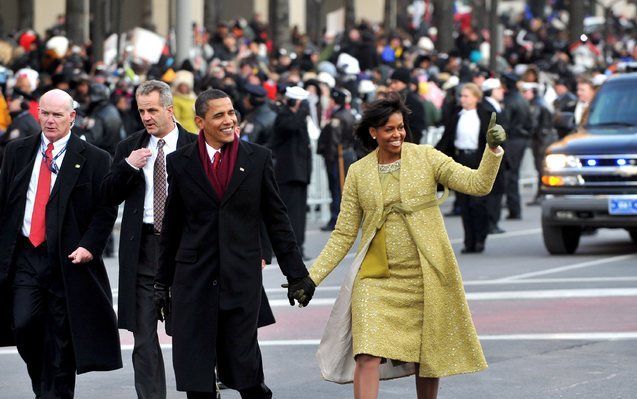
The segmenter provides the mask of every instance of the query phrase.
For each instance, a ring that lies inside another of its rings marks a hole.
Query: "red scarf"
[[[201,130],[198,136],[198,146],[199,154],[205,173],[214,189],[217,195],[219,200],[221,200],[227,188],[233,173],[237,158],[240,138],[236,135],[233,142],[225,145],[221,148],[221,161],[216,173],[213,170],[213,166],[207,151],[204,132]]]

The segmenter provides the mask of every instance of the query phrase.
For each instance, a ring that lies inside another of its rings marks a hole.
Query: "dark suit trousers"
[[[281,198],[287,209],[288,215],[299,247],[302,251],[305,238],[306,220],[307,194],[307,183],[298,182],[279,183],[279,190]]]
[[[488,231],[488,216],[485,197],[477,197],[468,195],[461,193],[456,193],[459,205],[461,210],[461,214],[464,230],[464,244],[466,249],[474,249],[476,244],[484,244]],[[480,162],[482,153],[477,151],[467,153],[461,152],[457,153],[455,159],[461,164],[473,168],[477,168]]]
[[[342,194],[341,189],[340,178],[339,163],[338,158],[335,160],[325,160],[325,164],[328,180],[328,185],[331,195],[332,201],[330,205],[330,218],[328,225],[334,227],[336,223],[340,209],[340,203]],[[343,153],[344,173],[346,174],[350,165],[356,161],[356,156],[353,150],[344,150]]]
[[[526,149],[529,143],[529,139],[519,138],[512,138],[507,140],[504,145],[505,149],[504,159],[506,168],[506,201],[508,210],[510,216],[519,217],[521,216],[521,200],[519,190],[519,175],[523,157]]]
[[[159,253],[159,236],[144,231],[142,237],[137,275],[136,298],[136,328],[134,332],[134,346],[132,357],[135,379],[135,388],[139,399],[166,399],[166,383],[163,359],[157,333],[157,313],[153,298],[153,288]]]
[[[66,304],[60,272],[48,263],[46,244],[34,249],[25,237],[20,237],[16,250],[16,273],[13,284],[13,322],[17,348],[26,365],[36,397],[61,399],[73,398],[74,392],[76,368],[68,321]]]

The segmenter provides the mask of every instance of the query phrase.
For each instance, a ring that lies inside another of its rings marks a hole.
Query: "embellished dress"
[[[385,222],[386,246],[389,269],[389,278],[360,278],[360,273],[355,280],[352,295],[352,326],[353,354],[368,354],[387,359],[419,363],[423,317],[423,283],[422,272],[416,245],[412,239],[403,218],[397,213],[391,212]],[[400,160],[390,164],[378,165],[378,171],[383,192],[383,201],[385,208],[400,201]]]

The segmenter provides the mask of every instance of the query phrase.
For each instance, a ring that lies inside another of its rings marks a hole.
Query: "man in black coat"
[[[488,231],[489,234],[500,234],[506,232],[498,225],[501,217],[502,199],[505,193],[505,189],[506,185],[504,168],[500,168],[491,191],[485,198],[489,222]],[[482,105],[490,116],[492,112],[496,113],[498,121],[504,126],[506,126],[503,115],[504,88],[500,80],[496,78],[489,78],[483,82],[482,87],[484,98]]]
[[[0,136],[0,165],[4,155],[5,149],[8,143],[13,140],[34,135],[40,133],[40,127],[36,119],[30,114],[28,102],[16,90],[11,97],[7,98],[10,115],[12,120],[11,124],[7,127],[6,132]]]
[[[425,113],[423,102],[415,92],[411,91],[409,86],[411,82],[411,78],[409,69],[400,67],[393,71],[390,77],[390,89],[399,93],[403,96],[406,105],[411,112],[409,113],[407,121],[411,131],[411,142],[419,144],[423,136],[423,132],[426,128]]]
[[[505,153],[504,157],[506,181],[506,202],[508,210],[507,219],[514,220],[519,220],[522,218],[521,211],[521,199],[519,191],[519,175],[523,157],[530,141],[532,128],[531,115],[529,104],[522,96],[517,87],[518,77],[512,74],[504,74],[503,77],[506,88],[506,92],[504,100],[504,122],[503,126],[506,131],[508,136],[505,145]]]
[[[341,191],[341,181],[344,181],[349,166],[356,161],[356,153],[354,149],[354,138],[353,134],[355,118],[350,109],[346,107],[348,94],[345,89],[335,88],[331,90],[331,98],[333,102],[333,111],[330,120],[323,128],[317,144],[317,153],[323,156],[328,179],[328,184],[332,199],[330,206],[330,219],[326,225],[321,227],[321,231],[330,231],[334,230],[340,209]],[[343,170],[339,167],[342,160]]]
[[[245,119],[241,124],[243,128],[241,129],[242,138],[246,137],[248,141],[258,144],[267,146],[269,141],[277,114],[272,108],[266,96],[267,92],[262,86],[250,84],[246,84],[244,88],[247,94],[244,98],[244,106],[248,111]]]
[[[0,263],[0,327],[2,339],[10,338],[5,332],[12,327],[18,350],[26,364],[36,398],[72,398],[74,393],[75,373],[122,368],[119,338],[109,282],[101,255],[117,215],[117,209],[101,202],[100,185],[110,166],[110,158],[107,153],[71,134],[70,129],[74,119],[73,100],[66,92],[55,89],[44,94],[40,100],[38,112],[43,133],[9,143],[0,173]]]
[[[104,198],[110,205],[118,205],[125,202],[121,228],[119,252],[118,326],[133,332],[135,342],[132,357],[135,374],[135,387],[139,398],[166,398],[165,371],[157,333],[157,313],[153,299],[153,286],[158,262],[160,225],[167,188],[165,166],[165,156],[196,140],[196,136],[186,131],[174,121],[171,87],[162,81],[150,80],[141,84],[136,91],[137,107],[145,129],[137,132],[118,144],[113,165],[102,185]],[[161,143],[162,160],[158,158]],[[161,198],[161,203],[155,203],[157,198]]]
[[[303,257],[306,258],[304,250],[308,188],[311,176],[312,156],[306,118],[309,114],[309,107],[307,103],[309,92],[297,86],[285,88],[286,103],[276,117],[270,141],[270,145],[275,159],[275,174],[281,198],[286,206],[295,236]]]
[[[237,118],[231,99],[223,91],[211,89],[201,93],[195,104],[197,126],[201,129],[196,143],[186,145],[167,157],[168,195],[160,240],[160,257],[155,286],[155,298],[162,317],[170,316],[173,340],[173,363],[178,391],[187,391],[189,398],[215,398],[214,369],[217,364],[219,380],[230,388],[238,390],[244,399],[268,399],[273,395],[265,384],[261,356],[257,341],[257,328],[262,298],[262,252],[260,240],[261,228],[265,226],[281,269],[289,282],[288,295],[291,305],[295,299],[302,305],[307,305],[315,288],[304,265],[276,185],[270,151],[260,146],[238,139]]]

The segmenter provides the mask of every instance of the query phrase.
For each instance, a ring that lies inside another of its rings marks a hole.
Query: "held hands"
[[[157,313],[157,318],[159,321],[163,321],[169,316],[170,312],[170,296],[168,287],[161,283],[154,283],[154,288],[153,301],[154,301]]]
[[[315,291],[316,286],[313,281],[309,276],[307,276],[300,279],[288,279],[288,284],[281,284],[282,288],[288,288],[288,292],[287,295],[291,306],[294,306],[295,300],[298,301],[298,306],[303,307],[307,306],[312,298]]]
[[[78,247],[76,250],[71,253],[68,257],[71,261],[74,264],[78,264],[90,262],[92,259],[93,261],[93,256],[90,251],[82,247]]]
[[[506,139],[506,133],[502,126],[496,123],[496,113],[492,112],[489,125],[488,126],[486,139],[489,147],[494,149],[501,145]]]

